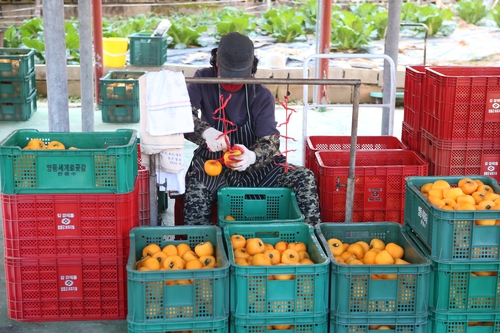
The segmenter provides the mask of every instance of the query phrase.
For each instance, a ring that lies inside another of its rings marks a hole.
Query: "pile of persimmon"
[[[158,245],[153,243],[145,246],[142,250],[142,258],[136,262],[136,269],[140,271],[152,271],[175,270],[185,270],[208,269],[218,267],[214,253],[214,247],[212,243],[207,241],[207,242],[198,243],[193,249],[188,244],[182,243],[176,245],[172,244],[168,244],[162,248]],[[175,280],[170,282],[177,284],[191,284],[192,281]]]
[[[331,238],[327,240],[328,246],[332,253],[335,259],[339,264],[356,265],[363,265],[367,264],[372,265],[390,265],[394,264],[398,265],[405,264],[410,264],[410,262],[404,260],[404,249],[399,245],[392,242],[386,243],[382,240],[378,238],[374,238],[370,240],[370,244],[364,241],[358,241],[352,244],[344,243],[340,240],[336,238]],[[376,278],[383,279],[396,279],[398,274],[379,274],[375,276],[372,275],[372,279]]]
[[[451,184],[445,180],[440,179],[433,182],[426,183],[420,187],[420,191],[429,201],[433,205],[444,210],[465,210],[469,211],[478,210],[495,210],[500,212],[500,194],[494,192],[494,190],[490,185],[484,184],[481,180],[464,177],[460,179],[456,186]],[[474,224],[487,226],[496,225],[500,225],[500,219],[485,219],[483,220],[476,220]]]
[[[53,140],[46,144],[43,140],[39,139],[31,139],[23,149],[24,150],[43,150],[47,149],[52,150],[62,150],[66,149],[65,145],[59,141]],[[71,147],[67,149],[69,150],[77,149],[78,148],[72,147]]]
[[[314,264],[307,251],[307,245],[303,242],[293,242],[279,241],[274,245],[269,243],[265,243],[261,238],[250,238],[246,240],[244,236],[237,234],[233,234],[230,238],[235,264],[246,266],[265,266]],[[285,280],[293,279],[295,276],[288,274],[269,276],[270,279]]]

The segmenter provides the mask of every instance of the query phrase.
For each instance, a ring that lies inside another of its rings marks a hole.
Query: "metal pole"
[[[95,63],[95,94],[96,104],[100,106],[100,83],[99,79],[104,76],[103,56],[102,27],[102,5],[101,0],[92,0],[92,4],[94,25],[94,49],[95,57],[94,55]]]
[[[360,85],[355,85],[353,95],[353,110],[352,114],[351,137],[350,159],[349,164],[348,175],[346,193],[346,207],[345,222],[352,222],[353,213],[355,182],[356,149],[357,145],[358,127],[359,104],[360,90]]]
[[[78,3],[79,29],[80,39],[80,72],[81,94],[81,112],[82,132],[94,132],[94,110],[93,63],[92,40],[92,27],[91,23],[92,19],[92,12],[91,3],[88,1],[80,0]]]
[[[317,54],[329,54],[330,48],[331,19],[332,7],[332,0],[320,0],[318,3],[318,16],[320,19],[317,23],[317,30],[319,34],[317,41]],[[329,63],[329,58],[317,58],[318,65],[316,68],[316,78],[328,79]],[[316,86],[315,93],[319,104],[324,104],[328,103],[328,86],[322,85]]]
[[[398,52],[400,28],[400,21],[402,0],[389,0],[388,15],[388,22],[387,31],[385,39],[385,54],[393,59],[397,71],[398,57]],[[395,99],[391,99],[391,91],[390,86],[392,81],[389,62],[384,59],[383,84],[383,104],[395,103]],[[383,107],[382,118],[382,130],[381,128],[382,135],[392,135],[392,127],[394,116],[389,107]]]
[[[150,226],[158,226],[158,217],[157,194],[157,185],[156,160],[158,153],[153,155],[149,155],[149,163],[150,177],[149,181],[150,187]]]
[[[64,22],[64,0],[52,0],[50,1],[43,1],[43,11],[46,60],[47,90],[49,123],[49,131],[54,132],[69,132],[69,113],[68,90],[66,56],[66,44]]]

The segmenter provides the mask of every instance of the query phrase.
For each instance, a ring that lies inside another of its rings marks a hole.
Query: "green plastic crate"
[[[218,223],[219,227],[223,228],[227,225],[238,224],[262,224],[275,223],[298,222],[304,222],[304,216],[298,206],[295,193],[290,188],[255,188],[233,187],[224,187],[218,190]],[[235,220],[226,220],[225,216],[232,216]]]
[[[316,226],[316,233],[323,248],[330,258],[331,266],[330,311],[334,312],[339,315],[361,316],[400,315],[425,315],[428,310],[431,262],[406,233],[400,224],[393,222],[369,222],[365,223],[321,223]],[[410,265],[353,265],[339,264],[332,255],[327,242],[331,238],[336,238],[345,243],[352,244],[358,241],[364,241],[369,244],[371,239],[378,238],[386,243],[393,242],[403,247],[405,254],[403,259],[411,263]],[[398,278],[393,280],[371,279],[371,276],[378,274],[397,274]]]
[[[34,51],[31,49],[5,48],[0,48],[0,78],[12,78],[16,77],[19,78],[23,78],[29,75],[35,68]]]
[[[35,71],[25,77],[21,78],[12,78],[6,79],[0,77],[0,100],[11,99],[23,99],[23,101],[33,95],[36,90],[36,82]]]
[[[78,133],[56,132],[40,132],[34,129],[14,130],[4,139],[0,143],[0,172],[1,192],[5,194],[75,193],[127,193],[133,191],[138,171],[137,154],[137,130],[122,129],[111,132],[90,132]],[[46,144],[53,140],[59,141],[67,147],[78,147],[74,150],[23,150],[29,141],[35,138],[42,139]]]
[[[376,332],[421,333],[437,333],[437,331],[428,330],[428,316],[427,314],[423,316],[383,316],[371,317],[349,316],[332,315],[330,318],[330,332],[339,333],[363,333]],[[383,326],[381,325],[389,326],[391,330],[377,330],[372,326]],[[461,331],[449,331],[452,332],[463,332]]]
[[[224,228],[225,241],[229,248],[228,253],[231,264],[230,285],[230,298],[231,316],[236,316],[249,318],[272,318],[283,315],[301,317],[320,315],[328,313],[328,299],[330,264],[330,260],[321,247],[314,233],[314,228],[304,223],[275,223],[273,224],[237,224],[229,225]],[[234,234],[241,234],[247,239],[256,237],[267,243],[274,245],[279,241],[294,242],[304,242],[307,246],[307,251],[315,264],[292,265],[254,266],[244,266],[235,264],[230,238]],[[295,279],[287,280],[275,280],[268,278],[277,274],[293,274]]]
[[[436,333],[500,333],[500,313],[493,313],[493,312],[478,314],[465,312],[463,313],[457,313],[439,312],[431,311],[429,318],[429,332]]]
[[[328,333],[328,315],[321,315],[302,317],[297,317],[284,315],[280,316],[267,318],[251,318],[232,316],[230,319],[230,333],[275,333],[277,332],[298,333],[306,332],[309,333]],[[290,325],[288,328],[280,327],[276,329],[272,327],[276,325]]]
[[[0,100],[0,121],[23,121],[28,120],[31,116],[37,109],[37,101],[36,90],[27,98],[10,98]]]
[[[140,106],[138,101],[122,101],[118,103],[111,101],[101,102],[101,107],[102,121],[106,123],[136,123],[140,121]]]
[[[128,333],[177,333],[182,332],[205,333],[229,333],[228,324],[229,318],[210,321],[188,321],[178,322],[164,321],[153,323],[137,323],[128,321]]]
[[[127,101],[139,102],[139,84],[138,79],[148,72],[142,71],[109,71],[104,77],[99,80],[100,84],[100,93],[101,103],[112,102],[115,104],[120,104]]]
[[[130,57],[129,61],[131,65],[138,66],[162,66],[167,60],[167,56],[168,36],[151,36],[151,34],[137,33],[129,36],[130,44]]]
[[[128,321],[135,323],[148,323],[183,322],[195,320],[220,320],[229,317],[229,262],[223,246],[221,229],[215,226],[148,227],[136,227],[130,231],[130,253],[127,265],[128,285]],[[209,241],[213,244],[216,252],[217,267],[210,269],[191,270],[149,271],[144,272],[136,270],[136,261],[142,257],[142,250],[146,245],[154,243],[162,247],[171,244],[187,243],[193,249],[197,243]],[[165,285],[167,280],[193,280],[193,284],[181,285]]]
[[[500,272],[500,262],[490,262],[486,263],[482,262],[454,263],[434,262],[431,275],[430,303],[430,308],[437,311],[460,312],[500,312],[500,284],[499,280]],[[473,276],[472,272],[488,272],[494,276]]]
[[[404,224],[409,232],[414,234],[424,245],[429,250],[431,259],[438,261],[470,261],[483,260],[496,261],[500,260],[500,225],[490,226],[479,226],[474,224],[475,220],[488,219],[500,220],[500,211],[487,210],[479,211],[466,211],[442,210],[431,204],[428,200],[420,191],[420,187],[427,183],[432,183],[439,179],[446,180],[452,187],[456,187],[460,179],[467,177],[465,176],[434,176],[430,177],[406,177],[405,219]],[[500,188],[496,180],[490,177],[483,176],[466,176],[472,179],[478,179],[493,188],[496,193],[500,193]]]

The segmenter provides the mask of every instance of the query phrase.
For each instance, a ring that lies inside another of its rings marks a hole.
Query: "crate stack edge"
[[[34,50],[30,49],[0,48],[0,121],[23,121],[28,120],[37,108],[37,96]]]
[[[364,222],[362,223],[321,223],[316,226],[316,233],[323,248],[329,257],[331,263],[330,286],[330,332],[371,332],[374,326],[387,326],[394,331],[405,331],[423,333],[427,333],[428,323],[428,296],[431,262],[412,240],[400,224],[393,222]],[[344,243],[352,244],[359,241],[363,241],[369,244],[371,239],[376,238],[380,239],[386,243],[392,242],[401,246],[405,250],[403,259],[411,263],[404,265],[351,265],[338,263],[334,257],[328,245],[328,240],[333,238],[337,239]],[[391,276],[391,278],[382,279],[375,276]],[[397,274],[397,278],[392,277]]]
[[[140,119],[139,78],[148,72],[136,70],[129,70],[125,71],[109,71],[104,77],[99,79],[100,87],[100,97],[102,113],[102,121],[106,123],[138,123]]]
[[[136,130],[118,130],[114,132],[75,133],[41,132],[34,130],[15,130],[0,142],[1,188],[2,220],[4,232],[4,261],[6,273],[7,313],[10,318],[19,321],[36,322],[64,320],[106,320],[125,319],[127,311],[126,266],[130,244],[129,233],[139,222],[137,136]],[[63,143],[66,149],[23,149],[31,139],[37,139],[46,144],[56,140]]]
[[[140,332],[174,332],[187,330],[205,333],[227,333],[229,322],[229,269],[230,265],[224,248],[221,228],[214,226],[189,226],[147,227],[139,226],[130,231],[131,246],[127,264],[128,311],[127,320],[129,333]],[[196,245],[203,242],[210,242],[214,247],[217,265],[213,268],[172,270],[144,271],[139,271],[136,264],[138,260],[142,258],[142,249],[147,245],[156,244],[162,248],[170,244],[177,245],[183,243],[187,244],[194,249]]]
[[[429,175],[437,176],[475,175],[488,176],[500,181],[500,142],[497,137],[500,130],[500,67],[438,66],[412,66],[406,68],[405,87],[405,108],[402,139],[413,150],[421,154],[429,164]]]
[[[429,323],[432,332],[442,333],[458,330],[467,333],[480,332],[493,333],[500,324],[500,279],[500,222],[495,225],[477,225],[475,220],[500,220],[500,210],[444,210],[432,205],[419,190],[421,186],[439,179],[447,181],[453,187],[457,187],[459,180],[466,176],[428,176],[430,177],[408,177],[407,182],[406,210],[404,227],[412,238],[432,261],[429,299],[430,317]],[[485,176],[467,176],[468,178],[479,180],[493,189],[495,193],[500,193],[500,187],[495,179]]]

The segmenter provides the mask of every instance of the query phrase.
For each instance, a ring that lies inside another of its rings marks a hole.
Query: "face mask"
[[[239,90],[243,87],[243,84],[221,84],[222,87],[225,91],[230,92],[235,92]]]

